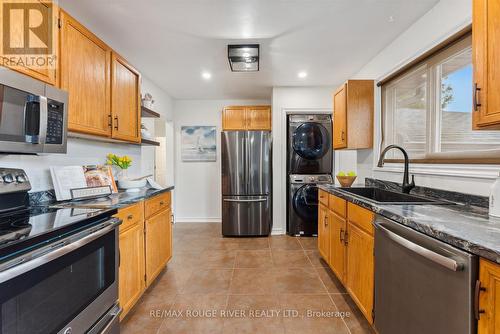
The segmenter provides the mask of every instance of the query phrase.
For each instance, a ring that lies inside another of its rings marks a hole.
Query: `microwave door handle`
[[[12,279],[28,272],[34,269],[59,258],[86,245],[113,230],[118,226],[117,222],[110,220],[110,224],[103,228],[71,243],[58,248],[55,248],[63,243],[57,242],[52,245],[55,249],[26,262],[25,263],[22,258],[19,264],[0,272],[0,283],[4,283]]]
[[[43,96],[40,96],[40,123],[39,132],[40,144],[45,144],[46,142],[47,131],[48,125],[48,104],[47,97]]]
[[[450,258],[437,253],[419,245],[412,242],[389,230],[381,225],[382,224],[377,224],[377,226],[381,232],[385,234],[387,237],[401,246],[419,255],[424,257],[433,262],[453,271],[460,271],[463,269],[463,265],[458,263],[454,260]]]

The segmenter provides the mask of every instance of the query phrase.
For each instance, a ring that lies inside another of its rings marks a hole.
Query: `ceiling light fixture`
[[[202,78],[206,80],[207,80],[211,79],[211,75],[212,77],[211,73],[207,72],[202,72]]]
[[[228,45],[228,58],[231,70],[231,71],[236,72],[244,72],[259,71],[259,59],[260,49],[259,44],[245,44],[243,45]]]
[[[298,73],[298,77],[300,78],[304,78],[307,77],[307,72],[303,71],[302,71]]]

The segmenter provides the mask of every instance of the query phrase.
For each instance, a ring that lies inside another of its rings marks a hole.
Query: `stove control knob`
[[[7,174],[3,176],[3,179],[5,183],[10,183],[14,182],[14,178],[13,178],[12,174]]]
[[[21,174],[19,175],[17,175],[16,178],[17,182],[20,183],[25,183],[27,180],[25,176],[26,175]]]

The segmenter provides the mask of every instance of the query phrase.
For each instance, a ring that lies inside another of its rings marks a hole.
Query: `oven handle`
[[[112,219],[107,222],[110,224],[102,228],[71,243],[56,249],[26,262],[21,259],[21,263],[10,268],[4,271],[0,272],[0,283],[4,283],[16,277],[26,273],[49,262],[54,260],[88,244],[93,241],[117,228],[121,221],[117,219]],[[56,247],[64,243],[62,241],[58,241],[51,246]]]
[[[101,334],[106,334],[110,333],[114,326],[119,320],[119,316],[120,316],[122,312],[122,308],[118,307],[118,308],[114,310],[109,313],[112,317],[100,333]]]
[[[412,242],[391,231],[384,227],[379,223],[377,226],[387,237],[401,246],[415,253],[426,258],[431,261],[453,271],[460,271],[463,269],[463,265],[452,259],[432,251],[426,248]]]

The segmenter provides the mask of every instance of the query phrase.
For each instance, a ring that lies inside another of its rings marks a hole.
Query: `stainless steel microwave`
[[[68,97],[67,92],[6,68],[0,68],[0,153],[36,154],[43,153],[66,153],[67,149]]]

